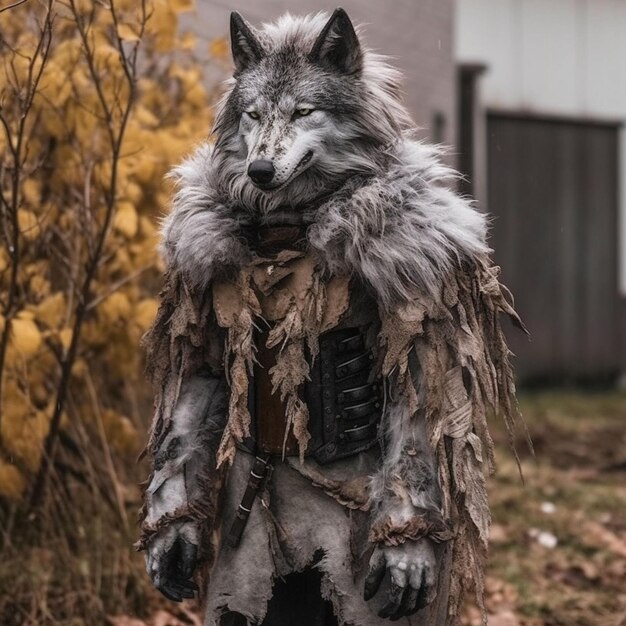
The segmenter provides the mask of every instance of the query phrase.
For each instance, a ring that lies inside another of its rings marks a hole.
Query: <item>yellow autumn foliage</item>
[[[59,291],[43,299],[34,309],[36,319],[42,324],[52,329],[61,325],[65,315],[67,307],[65,294]]]
[[[73,335],[73,330],[70,328],[64,328],[58,332],[58,337],[61,344],[64,350],[67,351],[70,345]]]
[[[50,294],[50,283],[48,279],[43,276],[37,275],[32,275],[29,281],[29,289],[33,295],[34,299],[44,298]]]
[[[126,320],[130,317],[131,309],[131,304],[126,294],[119,291],[110,295],[99,307],[99,313],[107,324],[113,325]]]
[[[219,59],[224,59],[228,56],[230,49],[230,45],[227,39],[222,37],[211,40],[209,47],[209,53]]]
[[[133,319],[134,323],[143,331],[148,329],[155,317],[158,309],[158,301],[152,297],[139,302],[134,310]]]
[[[139,41],[140,38],[138,32],[129,24],[119,24],[117,28],[117,32],[119,36],[122,40],[136,42],[134,41]]]
[[[128,417],[120,414],[113,410],[107,410],[102,413],[102,419],[104,430],[108,440],[118,449],[124,452],[132,454],[136,454],[140,448],[141,442],[136,428]]]
[[[38,219],[34,212],[25,209],[20,209],[18,212],[18,221],[21,232],[23,236],[26,240],[32,240],[37,238],[39,233],[39,228]]]
[[[170,0],[170,3],[173,9],[178,12],[190,11],[194,9],[195,4],[194,0]]]
[[[38,468],[41,457],[43,440],[48,430],[48,417],[45,412],[34,407],[32,400],[14,381],[9,380],[5,388],[5,404],[0,427],[0,434],[3,444],[10,456],[18,461],[20,465],[30,471],[34,471]]]
[[[123,201],[118,206],[114,222],[115,229],[129,239],[133,239],[137,233],[138,225],[138,217],[137,212],[133,204],[127,201]]]
[[[82,0],[73,2],[83,19],[89,18],[89,50],[85,49],[70,3],[53,2],[54,18],[48,57],[36,54],[46,2],[25,3],[0,14],[3,45],[0,49],[0,96],[9,134],[0,127],[0,186],[5,198],[11,201],[14,163],[8,145],[16,143],[22,115],[20,103],[34,75],[43,70],[25,124],[16,216],[18,245],[16,255],[2,237],[0,245],[0,338],[7,337],[5,360],[0,362],[0,499],[18,499],[26,492],[38,471],[57,402],[65,360],[71,359],[68,393],[60,421],[64,435],[58,454],[64,454],[65,440],[74,440],[84,458],[96,458],[101,441],[97,426],[100,422],[111,453],[131,466],[140,447],[151,409],[139,341],[156,314],[162,262],[157,253],[159,219],[169,198],[169,188],[163,183],[165,173],[208,133],[212,122],[211,102],[202,84],[202,69],[193,57],[196,39],[179,28],[178,14],[195,9],[192,0],[146,0],[147,23],[142,27],[141,3],[133,0],[114,0],[115,21],[110,4]],[[137,45],[141,56],[134,82],[129,84],[119,45],[128,59]],[[111,137],[124,127],[119,152],[115,160]],[[93,255],[99,255],[90,284],[83,289]],[[77,353],[68,354],[79,316]],[[11,235],[13,222],[8,219],[0,226]],[[122,113],[128,101],[131,109],[125,121]],[[107,213],[110,197],[114,199],[112,214]]]
[[[18,499],[24,492],[26,485],[26,481],[24,477],[20,472],[15,465],[0,459],[0,498],[3,498],[13,500]]]
[[[34,356],[40,348],[42,341],[41,333],[36,323],[31,319],[19,317],[11,321],[10,345],[24,358],[28,358]]]

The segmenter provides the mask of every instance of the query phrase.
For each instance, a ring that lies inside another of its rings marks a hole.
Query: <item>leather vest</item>
[[[383,388],[382,379],[375,375],[375,362],[373,352],[366,348],[363,332],[358,328],[341,328],[321,334],[319,342],[320,352],[312,363],[310,380],[303,385],[301,396],[307,405],[309,412],[308,430],[311,436],[306,455],[323,464],[367,450],[377,443],[383,407]],[[238,446],[253,455],[263,452],[282,455],[284,444],[286,456],[298,455],[298,448],[290,437],[284,442],[285,418],[278,395],[267,396],[267,371],[272,362],[263,362],[264,353],[258,351],[262,367],[255,368],[255,374],[249,380],[249,409],[252,417],[251,436]]]
[[[374,355],[366,346],[364,327],[337,328],[322,334],[319,339],[319,354],[312,360],[309,354],[310,378],[302,387],[300,394],[309,411],[308,430],[311,437],[305,454],[322,465],[366,450],[377,444],[383,406],[383,384],[380,376],[376,376]],[[299,453],[297,444],[292,434],[285,439],[286,422],[285,407],[278,394],[272,394],[269,370],[275,362],[278,348],[266,349],[265,344],[266,332],[256,332],[255,343],[257,350],[253,377],[249,376],[248,405],[251,416],[251,436],[239,444],[239,448],[253,454],[265,453],[275,455],[295,456]],[[252,247],[268,252],[291,247],[303,241],[303,228],[286,227],[254,228],[247,235]]]

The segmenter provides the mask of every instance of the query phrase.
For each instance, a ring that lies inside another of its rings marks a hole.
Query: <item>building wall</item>
[[[423,128],[422,136],[451,145],[454,141],[456,130],[455,107],[456,76],[452,45],[454,0],[396,0],[392,3],[369,0],[347,0],[341,4],[355,23],[365,24],[365,39],[368,45],[378,51],[395,57],[393,62],[403,70],[406,78],[405,85],[406,101],[418,125]],[[253,23],[269,21],[288,11],[297,15],[322,10],[331,11],[338,6],[338,0],[235,0],[227,2],[222,0],[197,0],[197,13],[186,16],[186,25],[195,32],[201,43],[197,49],[204,55],[211,40],[228,36],[230,10],[236,10]],[[212,67],[208,79],[215,82],[225,68]],[[454,162],[453,152],[449,161]]]
[[[486,108],[622,122],[626,118],[626,4],[623,0],[457,0],[457,17],[455,39],[457,60],[462,63],[482,63],[488,67],[481,80],[482,100]],[[622,295],[626,295],[626,144],[626,131],[622,128],[620,135],[620,177],[621,181],[619,288]]]

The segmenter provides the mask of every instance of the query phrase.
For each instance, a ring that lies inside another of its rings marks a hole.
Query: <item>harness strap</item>
[[[270,455],[265,454],[256,457],[254,462],[242,500],[239,506],[234,520],[226,540],[227,545],[233,548],[238,546],[247,522],[255,500],[268,471],[269,465]]]

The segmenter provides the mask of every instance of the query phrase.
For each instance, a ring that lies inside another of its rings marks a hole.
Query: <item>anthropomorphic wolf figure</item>
[[[484,416],[499,411],[511,426],[515,413],[513,378],[499,321],[501,311],[518,321],[489,257],[485,217],[451,189],[455,175],[440,162],[437,148],[413,140],[411,121],[399,98],[399,73],[362,45],[346,13],[339,9],[332,16],[284,17],[257,30],[233,13],[231,29],[235,74],[216,117],[215,143],[202,146],[173,173],[178,185],[173,208],[163,227],[164,251],[168,268],[160,311],[146,339],[149,373],[156,388],[156,413],[148,447],[154,466],[145,494],[140,545],[147,552],[147,569],[156,586],[172,601],[194,596],[193,575],[202,585],[207,624],[378,625],[401,617],[414,626],[457,624],[464,591],[473,588],[480,604],[489,520],[483,472],[493,466],[492,444]]]

